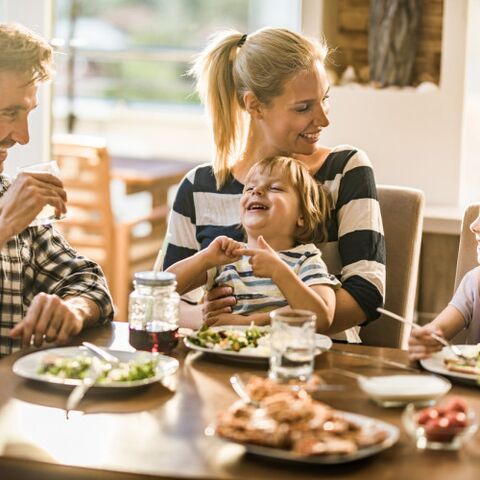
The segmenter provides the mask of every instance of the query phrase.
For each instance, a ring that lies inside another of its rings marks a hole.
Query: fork
[[[453,344],[441,336],[431,332],[430,336],[441,344],[449,348],[456,356],[469,365],[471,365],[473,359],[465,356],[457,345]],[[404,324],[412,326],[412,328],[417,329],[423,328],[421,326],[398,315],[385,309],[381,308],[377,308],[378,312],[383,314]]]
[[[75,409],[86,394],[95,383],[97,379],[101,376],[103,372],[99,358],[92,358],[92,362],[90,367],[86,375],[81,383],[79,384],[72,390],[67,399],[65,408],[67,421],[68,420],[70,411]]]

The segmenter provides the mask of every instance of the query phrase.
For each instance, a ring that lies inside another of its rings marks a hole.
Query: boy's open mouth
[[[268,208],[264,205],[255,201],[247,206],[247,210],[249,211],[256,210],[267,210]]]

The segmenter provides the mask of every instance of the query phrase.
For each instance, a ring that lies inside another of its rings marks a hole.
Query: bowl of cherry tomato
[[[439,405],[426,408],[418,408],[413,404],[409,404],[404,411],[402,418],[403,423],[406,430],[414,439],[418,448],[423,449],[446,450],[456,450],[467,440],[472,437],[477,430],[478,426],[478,418],[474,410],[460,397],[453,397]]]

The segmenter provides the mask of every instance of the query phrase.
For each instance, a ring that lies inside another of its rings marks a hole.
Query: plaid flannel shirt
[[[19,348],[18,341],[11,339],[8,335],[9,330],[23,319],[34,297],[41,292],[57,295],[62,298],[69,296],[85,297],[96,303],[100,311],[100,324],[113,319],[113,305],[102,270],[97,264],[78,254],[52,226],[48,226],[29,227],[18,235],[9,239],[0,250],[0,357],[7,355]],[[6,177],[0,175],[0,198],[11,184]]]

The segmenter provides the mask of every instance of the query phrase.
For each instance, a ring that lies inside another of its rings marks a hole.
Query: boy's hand
[[[409,339],[409,356],[410,360],[418,360],[428,358],[431,354],[441,350],[443,346],[431,336],[431,332],[443,337],[443,333],[439,328],[435,328],[430,325],[424,325],[426,326],[414,330],[413,328]]]
[[[285,265],[273,248],[264,240],[263,236],[259,236],[257,240],[258,249],[253,249],[243,248],[238,250],[239,254],[248,256],[250,257],[249,262],[252,266],[253,274],[258,277],[265,278],[273,278],[278,271]]]
[[[205,250],[205,254],[207,258],[208,267],[219,266],[235,262],[241,258],[241,254],[238,253],[242,246],[240,243],[226,236],[220,236],[214,239]]]

